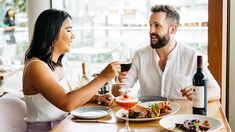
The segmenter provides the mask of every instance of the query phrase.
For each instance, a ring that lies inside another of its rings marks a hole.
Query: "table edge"
[[[227,132],[231,132],[231,128],[230,127],[227,119],[221,106],[221,104],[219,100],[216,101],[218,108],[219,106],[219,109],[221,116],[222,117],[224,126]]]

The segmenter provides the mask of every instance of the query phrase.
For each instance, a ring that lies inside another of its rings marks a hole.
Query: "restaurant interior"
[[[33,33],[35,22],[39,14],[43,11],[51,8],[63,10],[67,11],[72,17],[73,25],[73,31],[76,36],[72,43],[71,51],[65,55],[63,62],[66,76],[73,88],[79,85],[83,76],[82,67],[82,63],[86,63],[86,74],[90,81],[109,63],[116,59],[126,49],[132,54],[140,48],[146,46],[146,42],[149,42],[149,19],[151,7],[156,4],[168,4],[174,6],[179,13],[181,18],[175,39],[197,50],[205,56],[209,63],[208,67],[220,87],[221,92],[221,96],[220,100],[208,103],[208,112],[207,116],[217,119],[222,125],[215,131],[220,131],[224,132],[231,131],[235,131],[235,92],[235,49],[235,1],[231,0],[111,0],[72,0],[68,1],[64,0],[0,0],[0,122],[1,126],[0,131],[18,132],[25,131],[26,127],[26,122],[24,119],[26,115],[26,107],[24,101],[24,96],[22,90],[22,78],[24,66],[24,55],[30,43]],[[52,131],[117,131],[124,127],[125,123],[120,122],[116,119],[120,113],[120,107],[110,106],[111,112],[108,117],[99,118],[91,121],[79,119],[74,119],[73,115],[77,115],[72,113],[59,124],[52,129]],[[148,121],[130,119],[129,126],[138,132],[163,131],[168,131],[162,124],[164,118],[154,118],[154,120],[146,120]],[[5,13],[10,8],[14,9],[15,15],[15,28],[13,36],[5,33],[5,29],[3,21]],[[191,103],[191,101],[184,102],[180,100],[173,100],[179,109],[175,108],[175,112],[171,116],[182,114],[192,114],[192,107],[184,104]],[[130,94],[134,96],[137,95],[140,86],[137,81]],[[84,106],[93,106],[93,104],[88,104]]]

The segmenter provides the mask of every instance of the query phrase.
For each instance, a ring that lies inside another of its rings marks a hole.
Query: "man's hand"
[[[127,73],[129,72],[120,72],[118,78],[118,80],[120,84],[113,84],[112,87],[112,92],[113,96],[116,96],[114,97],[119,96],[124,94],[124,91],[122,90],[125,84],[125,82],[127,78]]]
[[[125,80],[126,82],[128,72],[120,72],[118,78],[118,79],[121,84],[125,84]]]
[[[125,86],[121,84],[114,84],[113,83],[112,88],[111,92],[112,90],[112,95],[116,97],[124,94],[124,91],[123,93],[122,88]]]
[[[95,101],[96,101],[101,104],[108,106],[112,105],[112,104],[114,100],[113,96],[109,94],[104,94],[106,95],[95,95],[96,97],[95,96]]]
[[[184,96],[188,99],[192,101],[192,94],[193,90],[192,92],[192,86],[191,86],[181,89],[182,94],[183,98]]]

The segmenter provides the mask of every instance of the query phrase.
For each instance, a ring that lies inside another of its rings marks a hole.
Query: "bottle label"
[[[205,99],[204,94],[204,86],[194,86],[193,89],[192,99],[193,103],[193,107],[200,108],[204,108],[204,97]]]

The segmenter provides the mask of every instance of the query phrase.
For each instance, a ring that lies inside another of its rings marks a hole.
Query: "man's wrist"
[[[92,99],[92,102],[97,102],[96,97],[97,99],[97,95],[94,95]]]

